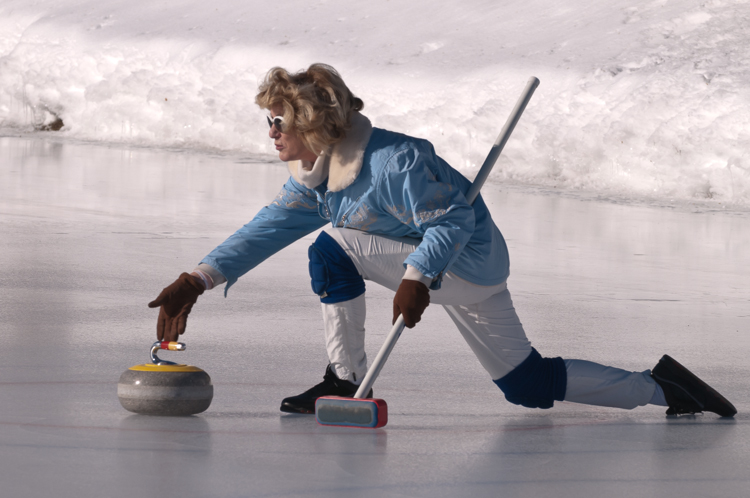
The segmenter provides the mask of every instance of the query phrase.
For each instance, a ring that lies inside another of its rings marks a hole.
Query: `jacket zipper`
[[[331,214],[327,202],[327,197],[328,191],[324,192],[322,196],[322,201],[321,203],[320,191],[318,191],[318,199],[317,197],[318,202],[319,210],[318,208],[319,213],[324,219],[331,220]],[[323,213],[321,213],[321,205]]]
[[[341,227],[344,227],[344,223],[346,219],[349,215],[357,206],[362,196],[360,195],[354,202],[353,204],[341,218]]]

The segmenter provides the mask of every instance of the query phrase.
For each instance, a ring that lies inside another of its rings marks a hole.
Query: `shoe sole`
[[[286,413],[307,414],[312,414],[316,413],[314,409],[310,410],[302,408],[295,407],[291,405],[286,404],[282,404],[279,410]]]
[[[279,410],[286,413],[307,414],[315,414],[315,407],[309,408],[305,408],[293,405],[283,400]],[[372,398],[373,394],[373,389],[370,389],[367,398]],[[352,398],[354,394],[353,392],[351,395],[343,395],[340,397],[348,398]]]

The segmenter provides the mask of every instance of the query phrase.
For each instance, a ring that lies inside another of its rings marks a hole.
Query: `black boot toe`
[[[360,386],[351,382],[340,379],[336,376],[331,366],[332,365],[328,365],[322,383],[318,384],[301,394],[283,399],[281,404],[280,411],[288,413],[315,414],[315,403],[318,398],[324,396],[330,396],[353,397]],[[371,398],[373,391],[371,389],[367,396]]]
[[[666,415],[692,414],[707,411],[715,413],[723,417],[732,417],[738,412],[728,400],[691,372],[668,355],[664,355],[652,371],[651,375],[662,389],[669,407]]]

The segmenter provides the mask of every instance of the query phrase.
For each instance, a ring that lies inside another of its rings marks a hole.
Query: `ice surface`
[[[750,8],[747,0],[549,1],[545,0],[371,1],[353,6],[346,0],[269,2],[173,0],[154,1],[136,0],[4,0],[0,5],[0,126],[24,129],[51,123],[58,115],[64,122],[63,135],[94,141],[255,153],[269,152],[265,120],[253,103],[257,82],[271,66],[280,65],[295,70],[320,60],[335,65],[366,104],[365,112],[377,125],[429,139],[451,164],[469,174],[475,172],[528,78],[535,74],[542,82],[493,175],[494,179],[666,202],[702,199],[719,206],[750,206],[750,51]]]
[[[311,416],[281,415],[280,399],[303,391],[322,378],[326,364],[319,304],[308,286],[306,249],[311,237],[294,244],[242,278],[225,299],[218,289],[201,297],[188,322],[187,352],[162,354],[204,368],[212,377],[216,389],[212,407],[198,417],[164,418],[133,415],[119,407],[116,382],[125,368],[146,361],[155,328],[155,312],[145,305],[182,271],[188,270],[274,196],[287,176],[283,164],[258,162],[254,156],[196,154],[81,144],[49,138],[0,138],[0,458],[0,495],[9,497],[256,496],[395,496],[674,497],[745,496],[749,485],[750,321],[750,227],[746,214],[699,213],[588,201],[486,185],[483,194],[510,247],[512,276],[508,284],[531,341],[544,355],[584,358],[635,370],[651,369],[663,353],[671,354],[727,396],[740,411],[733,421],[707,415],[667,418],[657,406],[628,411],[562,403],[547,411],[525,409],[506,403],[439,307],[430,307],[420,326],[404,333],[373,389],[389,403],[389,425],[377,430],[320,427]],[[391,294],[371,284],[368,288],[368,351],[375,352],[389,329]]]

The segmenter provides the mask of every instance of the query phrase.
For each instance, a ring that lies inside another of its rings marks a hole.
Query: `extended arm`
[[[227,282],[226,290],[241,276],[275,253],[307,234],[323,226],[327,222],[318,215],[316,196],[290,178],[272,203],[264,208],[247,224],[221,244],[202,260],[197,271],[191,275],[184,273],[173,283],[164,289],[156,299],[149,303],[149,307],[160,308],[157,324],[157,339],[174,341],[185,331],[187,318],[194,304],[207,286]]]
[[[243,275],[269,257],[297,240],[323,226],[328,221],[319,216],[317,209],[317,201],[313,192],[301,186],[290,178],[272,203],[260,210],[255,217],[207,255],[201,262],[214,268],[227,282],[225,292]]]

